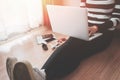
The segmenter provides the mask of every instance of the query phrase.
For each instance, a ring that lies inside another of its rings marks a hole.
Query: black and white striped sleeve
[[[113,27],[117,26],[120,22],[120,0],[116,0],[116,1],[113,13],[112,12],[112,16],[110,20],[113,22]]]
[[[118,26],[119,23],[120,25],[120,0],[116,0],[114,10],[113,10],[111,18],[101,25],[103,27],[99,27],[100,30],[102,30],[110,28],[114,28],[115,30],[116,26]]]

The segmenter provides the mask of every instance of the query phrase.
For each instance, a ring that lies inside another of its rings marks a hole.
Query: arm
[[[99,26],[98,27],[99,30],[102,31],[100,30],[105,30],[109,28],[115,28],[117,25],[118,27],[118,25],[120,22],[120,0],[116,0],[114,9],[112,13],[112,17],[104,23]],[[101,26],[103,27],[100,27]]]
[[[111,28],[113,29],[114,27],[115,29],[116,25],[117,27],[120,22],[120,0],[116,0],[114,9],[112,13],[111,14],[111,18],[103,23],[104,24],[99,25],[95,25],[91,27],[89,28],[91,29],[89,29],[91,33],[94,33],[98,31],[98,30],[102,32],[103,31],[107,30]]]

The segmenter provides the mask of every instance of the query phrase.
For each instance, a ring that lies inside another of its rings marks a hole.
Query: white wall
[[[80,0],[63,0],[64,4],[64,5],[73,6],[79,6],[80,2]]]

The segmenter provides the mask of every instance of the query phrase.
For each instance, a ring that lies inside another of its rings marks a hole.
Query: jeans
[[[93,41],[86,41],[79,39],[71,37],[62,45],[56,49],[46,62],[43,66],[42,69],[46,69],[45,70],[47,76],[47,80],[53,80],[55,78],[60,78],[64,77],[68,75],[72,72],[79,66],[81,61],[101,51],[102,51],[108,47],[112,40],[113,35],[113,31],[106,31],[103,35],[97,38],[92,40]]]

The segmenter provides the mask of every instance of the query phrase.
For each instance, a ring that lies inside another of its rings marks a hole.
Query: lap
[[[59,75],[63,75],[63,70],[60,69],[64,69],[64,75],[66,72],[66,74],[74,70],[79,64],[81,60],[98,52],[105,49],[110,43],[112,38],[112,34],[108,32],[98,38],[95,39],[91,41],[86,41],[71,37],[62,45],[57,49],[56,49],[47,61],[42,68],[44,68],[48,70],[49,72],[53,71],[51,72],[57,75],[57,74]],[[55,73],[54,72],[55,70]]]

